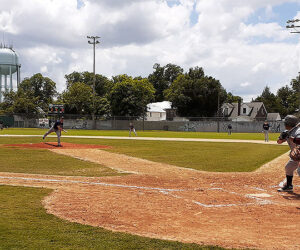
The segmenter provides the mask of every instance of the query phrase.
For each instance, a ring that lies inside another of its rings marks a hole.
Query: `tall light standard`
[[[293,30],[289,32],[291,33],[300,33],[300,31],[297,29],[300,28],[300,20],[298,19],[291,19],[293,20],[288,20],[287,23],[288,25],[286,27],[287,29],[291,29]],[[299,98],[299,103],[298,112],[300,115],[300,86],[298,90]],[[299,76],[298,77],[298,81],[300,81],[300,72],[298,72]]]
[[[288,25],[285,27],[288,29],[292,29],[294,30],[290,32],[293,33],[300,33],[300,31],[299,31],[295,28],[300,28],[300,24],[299,26],[300,22],[299,24],[300,20],[298,19],[294,19],[296,20],[288,20],[287,23]]]
[[[95,119],[95,84],[96,80],[95,71],[95,52],[96,44],[98,44],[100,43],[97,39],[101,38],[97,36],[87,36],[88,39],[88,43],[93,45],[93,109],[92,114],[93,126],[94,130],[96,128]]]

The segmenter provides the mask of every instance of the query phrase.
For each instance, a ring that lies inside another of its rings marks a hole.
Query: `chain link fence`
[[[227,132],[231,124],[232,129],[231,131],[235,133],[250,132],[256,133],[262,131],[263,120],[249,121],[232,121],[222,117],[177,117],[172,121],[163,120],[157,121],[150,121],[146,118],[140,117],[117,116],[105,117],[96,116],[94,121],[90,115],[84,115],[64,114],[64,127],[67,129],[86,129],[109,130],[127,130],[129,127],[129,123],[133,123],[137,130],[157,130],[174,131],[197,132]],[[60,117],[56,115],[46,116],[35,116],[24,114],[9,114],[0,116],[0,121],[2,121],[6,127],[29,128],[48,128]],[[283,130],[284,126],[282,121],[269,121],[270,126],[270,132],[279,132]]]

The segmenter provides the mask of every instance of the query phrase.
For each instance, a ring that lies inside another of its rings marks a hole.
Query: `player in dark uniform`
[[[58,145],[56,146],[60,147],[62,146],[60,142],[61,132],[61,131],[68,132],[63,129],[63,117],[61,117],[59,121],[58,119],[54,124],[49,130],[49,131],[44,134],[43,139],[44,140],[47,136],[48,135],[53,132],[55,132],[57,136]]]
[[[269,130],[270,126],[268,122],[266,120],[263,125],[263,132],[265,136],[265,142],[268,142],[269,140]]]
[[[232,125],[230,124],[229,123],[227,129],[228,127],[228,135],[231,135],[232,131]]]
[[[133,123],[130,123],[129,126],[129,137],[131,137],[131,132],[134,132],[135,136],[137,136],[137,134],[134,127]]]

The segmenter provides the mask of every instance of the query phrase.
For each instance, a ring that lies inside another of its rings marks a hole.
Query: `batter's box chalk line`
[[[273,202],[262,198],[265,197],[271,197],[271,195],[266,194],[246,194],[246,195],[235,192],[229,191],[223,188],[213,187],[215,188],[191,189],[174,189],[160,188],[139,186],[129,185],[115,184],[99,182],[92,182],[84,181],[68,180],[46,179],[40,178],[16,177],[0,176],[0,179],[8,179],[30,181],[44,182],[57,183],[82,184],[89,185],[97,185],[111,187],[117,187],[129,189],[148,190],[153,191],[157,191],[162,194],[170,196],[177,199],[182,199],[186,201],[186,202],[190,202],[206,208],[217,208],[226,207],[241,206],[245,206],[264,205],[273,204]],[[201,189],[201,191],[208,190],[217,190],[221,192],[226,192],[238,196],[246,198],[255,200],[255,202],[244,203],[236,204],[235,203],[231,204],[205,204],[201,202],[195,200],[191,200],[178,195],[172,194],[171,192],[195,191],[196,191]],[[244,186],[250,189],[253,189],[261,191],[265,191],[266,190],[254,187]],[[268,195],[264,197],[263,195]]]

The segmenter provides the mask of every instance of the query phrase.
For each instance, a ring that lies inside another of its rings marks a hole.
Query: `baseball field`
[[[221,249],[225,248],[246,249],[300,249],[300,178],[294,177],[294,193],[277,193],[277,186],[284,176],[284,166],[288,158],[288,146],[274,143],[279,134],[271,134],[269,143],[263,142],[263,134],[235,134],[231,135],[214,133],[139,131],[137,139],[128,137],[128,131],[103,131],[71,130],[62,137],[63,148],[56,147],[56,136],[50,136],[43,142],[41,135],[46,131],[41,129],[7,129],[0,132],[0,233],[0,249],[24,248],[31,249]]]

